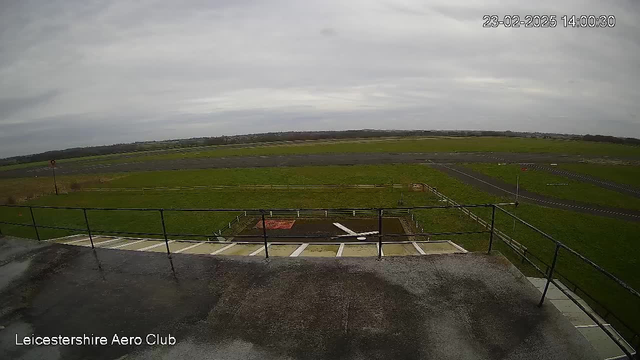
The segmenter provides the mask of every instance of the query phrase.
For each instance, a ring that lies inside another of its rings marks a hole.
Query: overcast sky
[[[303,1],[231,0],[164,1],[48,0],[0,0],[0,157],[73,147],[149,140],[293,130],[390,129],[472,129],[588,133],[640,137],[640,2],[631,0],[521,1],[439,1],[307,0]],[[554,29],[482,28],[484,14],[554,14],[560,24]],[[615,14],[617,21],[614,29],[564,29],[560,17],[565,14]]]

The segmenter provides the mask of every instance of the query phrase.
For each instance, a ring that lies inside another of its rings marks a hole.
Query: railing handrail
[[[591,260],[551,236],[539,229],[506,210],[497,205],[496,204],[496,208],[497,208],[506,214],[535,231],[539,233],[553,242],[558,246],[565,249],[585,262],[593,267],[597,270],[617,283],[628,291],[636,297],[640,298],[640,293],[632,287]]]
[[[503,203],[471,204],[420,206],[384,207],[356,207],[334,208],[329,207],[323,208],[122,208],[100,207],[80,207],[58,206],[32,205],[2,204],[1,207],[45,209],[80,210],[115,211],[180,211],[225,212],[248,211],[335,211],[388,210],[403,210],[426,209],[468,208],[487,207],[499,206],[516,205],[515,201]]]

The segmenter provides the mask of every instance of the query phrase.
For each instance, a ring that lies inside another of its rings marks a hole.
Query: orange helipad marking
[[[268,230],[271,229],[271,230],[276,229],[291,229],[295,222],[295,220],[265,220],[265,225]],[[259,220],[255,227],[259,229],[263,229],[262,220]]]

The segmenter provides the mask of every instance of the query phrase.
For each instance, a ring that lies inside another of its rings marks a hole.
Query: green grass
[[[640,209],[640,199],[628,196],[615,191],[602,188],[598,186],[571,179],[567,177],[553,174],[540,170],[521,171],[521,165],[473,164],[467,164],[466,167],[516,186],[516,177],[519,175],[520,188],[526,190],[551,197],[600,205],[605,206],[638,210]],[[569,184],[565,186],[551,186],[546,184]]]
[[[598,178],[615,182],[634,186],[640,188],[640,166],[622,165],[582,164],[561,164],[557,167],[574,172],[592,176]]]
[[[115,187],[208,185],[224,184],[264,184],[391,183],[426,182],[460,203],[483,203],[509,200],[487,194],[426,166],[418,165],[386,165],[382,166],[350,166],[260,169],[227,169],[132,173],[107,183]],[[163,191],[133,192],[80,192],[57,196],[46,196],[29,202],[29,204],[71,206],[104,207],[245,208],[284,207],[395,207],[400,196],[400,189],[352,190],[339,189],[328,191],[280,191],[212,190],[169,192]],[[515,213],[591,259],[635,288],[640,290],[640,278],[636,276],[639,263],[635,247],[640,224],[522,203]],[[594,296],[617,314],[622,314],[629,324],[640,324],[640,307],[638,301],[588,266],[565,252],[561,252],[558,270]],[[137,212],[89,211],[89,219],[93,229],[147,232],[161,232],[159,212]],[[184,213],[166,212],[167,230],[171,233],[183,232],[209,234],[225,226],[237,213]],[[498,211],[495,225],[526,246],[531,252],[550,264],[554,248],[550,241],[520,224],[513,227],[513,220]],[[428,232],[480,230],[479,226],[455,210],[424,210],[416,212],[416,217]],[[83,229],[85,225],[81,210],[34,209],[34,214],[39,224],[62,226]],[[486,250],[488,234],[438,237],[454,240],[470,250]],[[406,205],[442,204],[431,194],[402,191]],[[30,223],[31,219],[28,210],[12,208],[0,208],[0,218],[6,221]],[[32,229],[1,225],[4,233],[35,238]],[[534,275],[529,267],[518,263],[517,258],[496,240],[496,248],[502,251],[528,274]],[[41,229],[41,234],[44,238],[62,236],[71,232]],[[490,219],[490,208],[472,210],[486,219]]]
[[[125,158],[103,160],[95,163],[147,162],[146,161],[235,156],[340,153],[415,152],[508,152],[531,153],[552,153],[621,156],[627,157],[634,156],[640,157],[640,147],[636,146],[587,142],[583,141],[519,138],[485,137],[455,138],[414,138],[374,141],[366,140],[306,142],[298,144],[260,145],[248,147],[203,147],[196,151],[175,151],[164,153],[156,153]]]

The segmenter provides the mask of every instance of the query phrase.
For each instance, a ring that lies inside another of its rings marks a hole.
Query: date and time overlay
[[[616,17],[613,15],[554,15],[539,15],[528,14],[524,15],[483,15],[483,28],[496,28],[500,27],[511,28],[554,28],[558,27],[563,28],[613,28],[616,24]]]

